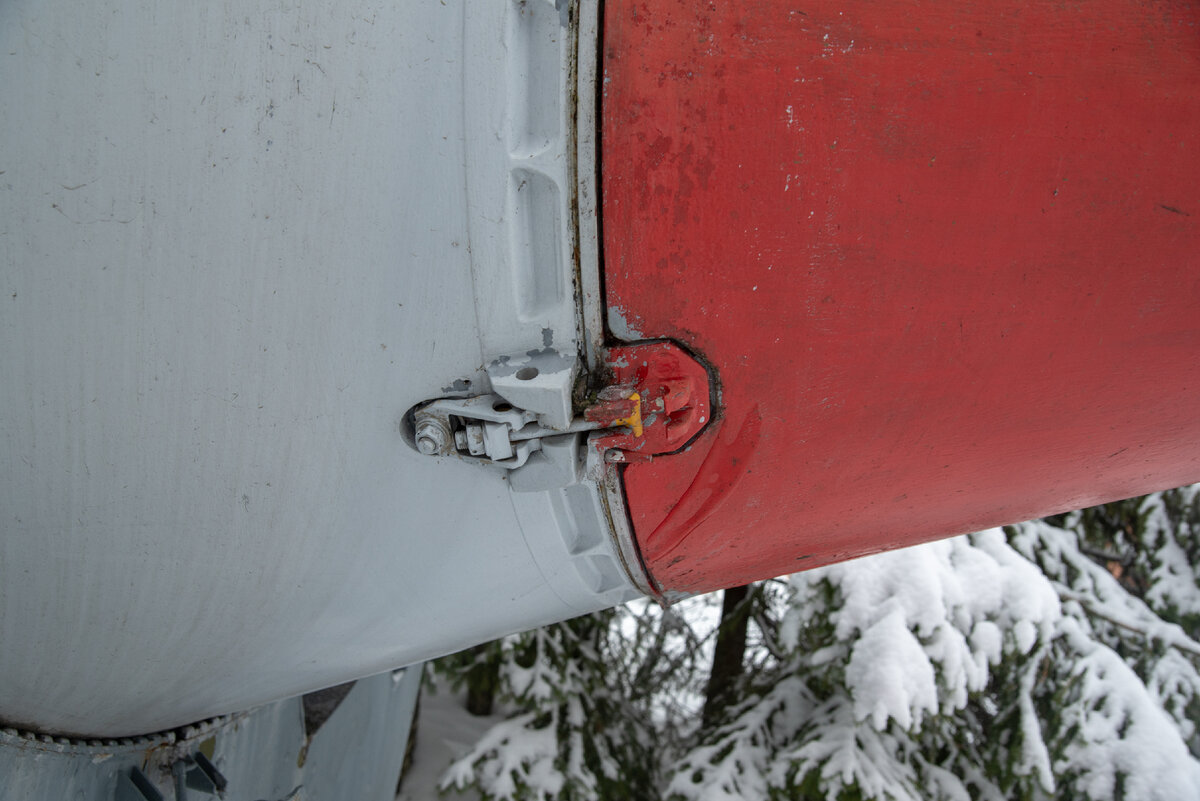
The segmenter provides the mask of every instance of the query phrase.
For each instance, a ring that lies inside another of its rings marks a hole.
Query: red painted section
[[[610,453],[614,462],[639,462],[680,450],[711,422],[710,385],[706,368],[676,344],[668,341],[609,347],[606,357],[609,385],[599,393],[598,403],[585,410],[585,419],[607,425],[619,424],[631,429],[630,433],[610,435],[592,440],[592,446]]]
[[[721,416],[686,452],[625,467],[627,499],[645,563],[664,588],[703,591],[903,545],[1200,480],[1200,6],[1190,2],[916,2],[896,0],[699,3],[609,1],[605,7],[602,166],[606,293],[610,311],[641,336],[674,338],[709,361],[720,382]]]

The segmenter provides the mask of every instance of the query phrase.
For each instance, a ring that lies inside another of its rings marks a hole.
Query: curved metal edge
[[[185,748],[191,743],[205,738],[243,717],[244,712],[207,719],[177,729],[117,738],[82,738],[64,734],[50,734],[18,727],[0,727],[0,743],[38,751],[87,756],[106,755],[127,751],[143,752],[148,750],[166,747]]]
[[[111,739],[80,739],[67,736],[44,734],[16,728],[0,728],[0,748],[15,748],[38,753],[107,758],[119,753],[145,751],[149,749],[173,746],[178,742],[176,732]]]
[[[43,799],[71,798],[81,801],[108,801],[157,797],[186,798],[279,798],[291,788],[304,787],[303,798],[351,798],[387,801],[393,798],[411,728],[423,669],[419,664],[361,679],[320,729],[306,737],[298,696],[277,701],[242,713],[214,718],[167,732],[119,739],[78,739],[36,734],[10,727],[0,727],[0,798]],[[204,789],[192,784],[198,766],[206,764],[219,778],[201,767],[211,783]]]
[[[574,138],[571,148],[576,201],[575,214],[579,304],[584,354],[588,372],[594,375],[603,369],[606,349],[600,208],[599,141],[600,124],[599,113],[602,79],[600,56],[602,45],[602,9],[600,0],[579,0],[576,15]],[[617,466],[605,463],[602,453],[589,445],[586,449],[585,483],[593,486],[620,566],[630,582],[638,591],[666,607],[668,600],[643,564],[625,503],[621,477]]]
[[[575,76],[574,136],[570,146],[575,196],[576,253],[578,276],[578,298],[583,336],[583,350],[588,371],[593,373],[601,367],[605,334],[599,208],[599,130],[598,107],[602,77],[599,65],[601,42],[601,0],[580,0],[577,9]]]
[[[206,720],[179,729],[121,738],[80,738],[43,734],[7,727],[0,730],[0,797],[72,798],[107,801],[112,798],[132,798],[138,795],[122,791],[123,783],[138,780],[130,777],[131,771],[161,791],[167,790],[172,780],[172,769],[203,749],[202,742],[236,730],[252,713],[241,713]]]
[[[665,608],[670,602],[644,565],[633,532],[624,498],[621,476],[616,466],[605,462],[601,451],[589,446],[587,457],[587,475],[596,485],[601,507],[606,519],[619,562],[630,582],[643,594],[653,599]]]

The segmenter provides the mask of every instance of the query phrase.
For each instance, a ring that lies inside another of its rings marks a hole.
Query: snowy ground
[[[444,689],[434,692],[427,687],[422,690],[416,740],[412,764],[401,785],[397,801],[440,801],[447,799],[462,801],[479,801],[478,793],[451,791],[439,797],[437,786],[440,777],[452,761],[467,752],[488,728],[503,719],[502,712],[486,717],[475,717],[467,712],[464,705],[464,694],[450,692]]]

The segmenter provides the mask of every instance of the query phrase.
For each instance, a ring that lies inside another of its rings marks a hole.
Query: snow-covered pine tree
[[[435,686],[439,683],[447,685],[456,693],[465,689],[466,697],[465,707],[471,715],[486,716],[493,714],[496,695],[499,688],[501,662],[504,657],[503,640],[493,640],[444,657],[433,662],[426,674],[426,685]]]
[[[506,639],[500,644],[501,696],[516,714],[493,729],[445,775],[444,785],[472,786],[494,799],[604,798],[884,800],[933,799],[1200,799],[1200,490],[1196,486],[822,568],[762,586],[734,699],[707,728],[698,725],[709,663],[702,641],[677,614],[636,605]]]
[[[1078,513],[894,552],[796,575],[780,634],[780,657],[744,679],[740,704],[729,708],[721,725],[711,728],[670,769],[668,795],[678,799],[962,799],[1200,799],[1200,761],[1196,760],[1200,694],[1200,572],[1200,494],[1195,486]]]
[[[614,624],[615,612],[609,610],[500,640],[501,658],[500,699],[517,711],[513,716],[490,729],[472,750],[452,765],[443,777],[442,787],[475,788],[484,798],[498,801],[617,798],[656,798],[654,735],[647,727],[650,718],[635,707],[634,696],[619,670],[628,656]]]

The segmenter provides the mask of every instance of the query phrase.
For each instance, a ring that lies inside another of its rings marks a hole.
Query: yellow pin
[[[642,419],[640,396],[638,393],[634,393],[629,396],[629,400],[635,401],[634,409],[630,415],[624,418],[620,418],[613,421],[614,425],[627,426],[631,428],[634,436],[639,437],[643,436],[644,429]]]

